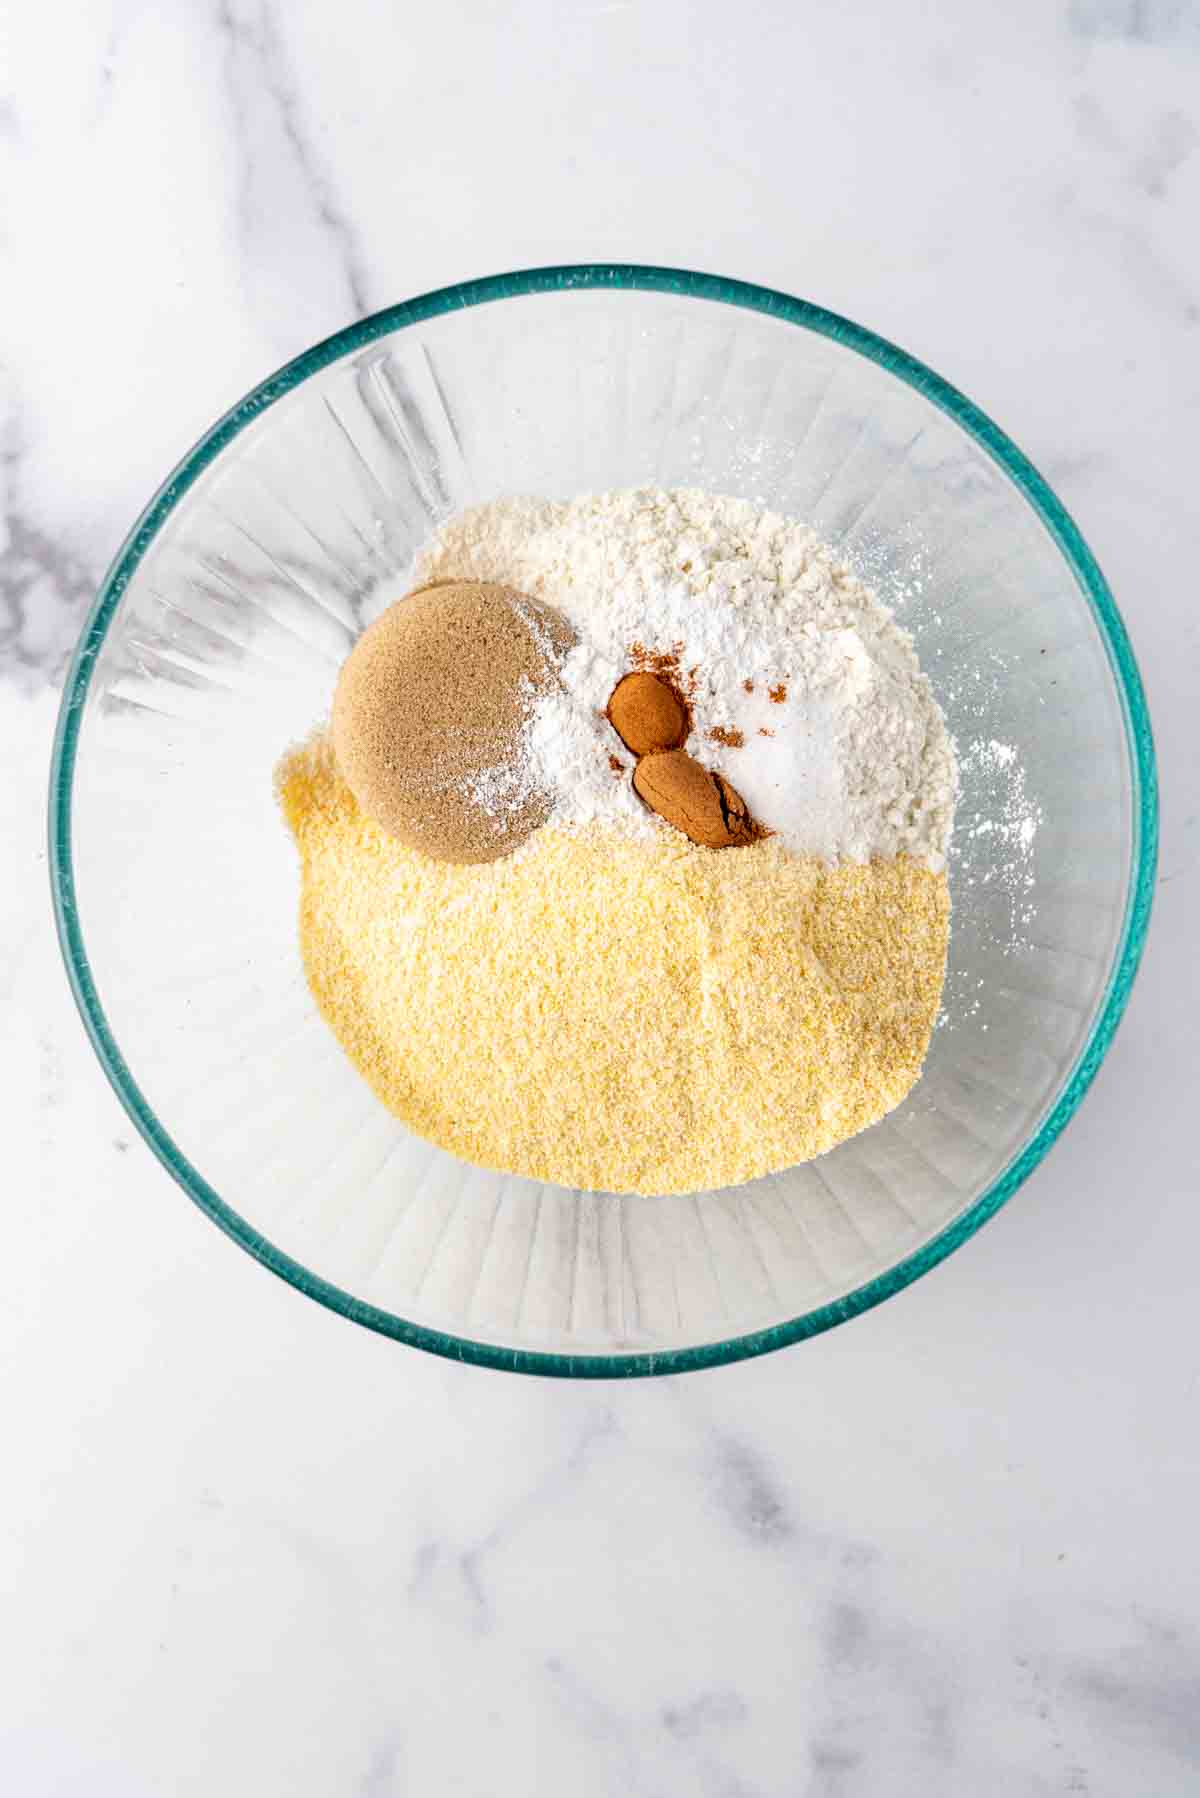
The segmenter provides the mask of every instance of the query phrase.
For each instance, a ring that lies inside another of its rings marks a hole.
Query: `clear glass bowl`
[[[1019,451],[961,395],[906,354],[846,320],[784,295],[686,272],[611,266],[536,271],[474,282],[389,309],[310,350],[253,392],[194,448],[140,518],[100,591],[66,684],[52,773],[51,839],[54,903],[71,982],[100,1061],[137,1127],[188,1194],[251,1253],[312,1297],[370,1327],[440,1353],[513,1370],[588,1376],[674,1372],[761,1352],[813,1334],[878,1302],[939,1261],[1005,1202],[1044,1155],[1084,1095],[1123,1011],[1147,927],[1156,849],[1155,769],[1145,700],[1123,625],[1093,558],[1058,501]],[[383,577],[396,575],[446,514],[505,492],[559,495],[653,482],[744,495],[814,524],[893,605],[913,633],[959,744],[965,779],[952,867],[954,922],[944,1007],[922,1080],[894,1115],[814,1163],[739,1188],[672,1200],[574,1192],[473,1169],[408,1134],[351,1069],[311,1003],[297,951],[297,859],[272,797],[276,758],[326,712],[336,672]]]

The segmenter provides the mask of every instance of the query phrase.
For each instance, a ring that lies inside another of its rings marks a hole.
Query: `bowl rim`
[[[379,1333],[455,1360],[515,1372],[563,1377],[608,1378],[679,1373],[746,1359],[814,1336],[877,1305],[929,1271],[967,1240],[1010,1199],[1046,1155],[1078,1107],[1105,1056],[1126,1005],[1143,950],[1154,890],[1158,837],[1157,773],[1148,707],[1129,637],[1108,585],[1079,530],[1051,487],[1007,435],[962,393],[916,358],[877,334],[822,306],[767,288],[712,274],[665,267],[616,263],[540,267],[469,280],[393,305],[353,323],[301,353],[256,386],[205,433],[168,476],[135,523],[106,573],[85,623],[65,680],[51,759],[49,802],[49,869],[56,927],[72,992],[100,1064],[134,1125],[169,1173],[216,1224],[273,1272],[319,1303]],[[1092,1029],[1035,1134],[967,1209],[917,1250],[847,1294],[786,1321],[728,1339],[660,1352],[574,1354],[511,1348],[438,1331],[356,1298],[280,1251],[227,1204],[182,1153],[145,1099],[113,1035],[97,991],[79,919],[71,843],[73,784],[81,720],[97,658],[123,595],[152,541],[194,482],[248,424],[311,376],[372,341],[450,312],[511,298],[594,289],[647,291],[712,301],[761,313],[832,339],[899,378],[952,418],[1009,477],[1049,532],[1086,598],[1106,652],[1121,708],[1133,792],[1130,876],[1120,934]]]

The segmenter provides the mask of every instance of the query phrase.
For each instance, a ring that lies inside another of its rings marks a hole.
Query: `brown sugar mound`
[[[443,862],[490,862],[517,849],[547,818],[553,800],[522,765],[522,730],[537,695],[551,689],[575,634],[559,613],[509,588],[488,582],[445,582],[416,591],[392,606],[364,632],[341,670],[333,703],[332,741],[340,770],[362,811],[398,841]]]

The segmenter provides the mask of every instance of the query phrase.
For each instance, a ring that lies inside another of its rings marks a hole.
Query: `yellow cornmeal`
[[[648,843],[598,827],[582,833],[543,828],[516,856],[480,866],[442,864],[389,838],[360,812],[322,744],[289,755],[279,772],[281,798],[302,858],[301,940],[308,981],[325,1019],[381,1100],[418,1134],[478,1165],[585,1188],[655,1194],[688,1192],[742,1182],[819,1154],[896,1107],[918,1076],[939,1005],[950,910],[946,880],[907,860],[837,867],[787,854],[770,840],[740,849],[700,849],[671,833]]]

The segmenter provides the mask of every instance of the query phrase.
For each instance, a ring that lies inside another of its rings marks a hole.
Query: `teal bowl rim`
[[[591,1378],[663,1375],[714,1366],[758,1355],[812,1337],[880,1303],[938,1265],[1005,1204],[1040,1163],[1079,1105],[1106,1053],[1126,1005],[1145,942],[1154,888],[1158,838],[1157,776],[1151,728],[1143,687],[1124,623],[1094,556],[1055,493],[1014,443],[964,395],[913,356],[858,324],[815,304],[779,292],[720,276],[652,266],[607,264],[539,268],[470,280],[376,312],[308,349],[253,389],[200,439],[155,494],[126,539],[98,591],[67,674],[51,760],[49,817],[50,874],[56,926],[72,991],[101,1066],[137,1129],[171,1175],[211,1219],[274,1273],[330,1309],[384,1335],[456,1360],[520,1373]],[[86,953],[77,907],[71,843],[72,788],[81,716],[97,657],[122,596],[151,542],[196,479],[248,424],[313,374],[380,337],[450,312],[509,298],[584,289],[642,290],[715,301],[767,315],[833,339],[903,380],[957,422],[1008,475],[1049,531],[1082,588],[1103,641],[1120,698],[1134,790],[1131,874],[1121,932],[1104,997],[1088,1039],[1036,1134],[967,1210],[911,1256],[837,1300],[766,1329],[699,1346],[654,1353],[571,1355],[506,1348],[432,1330],[356,1298],[285,1255],[225,1203],[174,1143],[144,1097],[109,1027]]]

